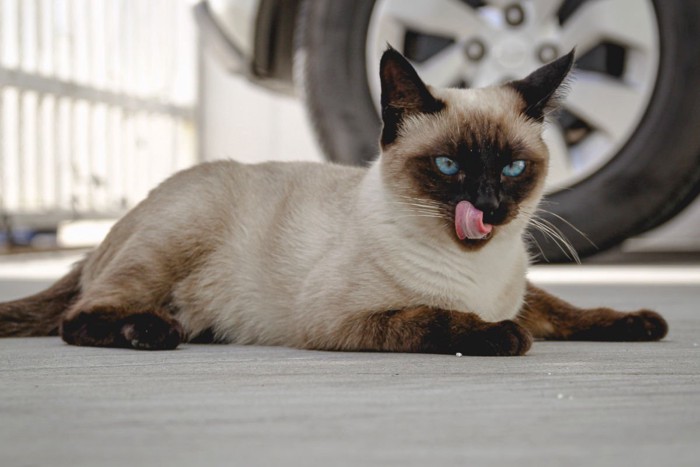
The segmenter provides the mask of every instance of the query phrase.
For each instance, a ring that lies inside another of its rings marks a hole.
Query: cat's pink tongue
[[[492,229],[492,224],[484,224],[483,219],[483,212],[475,207],[469,201],[462,201],[457,204],[455,212],[455,227],[457,235],[461,241],[466,238],[473,239],[481,239],[490,233]]]

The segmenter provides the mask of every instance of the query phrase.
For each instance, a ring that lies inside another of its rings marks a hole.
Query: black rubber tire
[[[700,62],[693,44],[700,42],[700,3],[681,0],[654,0],[660,35],[660,68],[652,98],[645,115],[629,141],[611,161],[594,174],[571,187],[549,195],[547,209],[557,215],[542,215],[559,228],[582,257],[604,250],[665,222],[686,207],[700,193]],[[318,137],[328,158],[341,163],[364,164],[378,155],[378,137],[381,123],[371,99],[366,77],[365,40],[374,0],[339,1],[335,0],[305,0],[300,11],[295,36],[295,74]],[[571,259],[552,241],[533,231],[547,262],[565,262]],[[556,216],[562,217],[586,234],[587,239]]]
[[[376,158],[379,150],[378,143],[381,123],[371,98],[366,77],[365,58],[365,40],[370,17],[375,0],[362,0],[354,1],[312,0],[302,2],[297,19],[295,38],[294,72],[297,86],[301,89],[303,98],[320,144],[326,155],[332,161],[348,164],[364,164]]]

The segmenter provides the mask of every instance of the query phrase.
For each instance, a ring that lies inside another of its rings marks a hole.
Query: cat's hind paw
[[[665,337],[668,331],[668,325],[665,319],[656,312],[648,310],[642,310],[625,314],[613,325],[618,338],[610,340],[629,341],[655,341],[660,340]]]

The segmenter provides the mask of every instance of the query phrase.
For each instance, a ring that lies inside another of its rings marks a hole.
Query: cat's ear
[[[381,91],[381,100],[383,127],[381,141],[383,146],[389,145],[396,139],[399,127],[403,119],[412,114],[419,113],[430,113],[442,110],[446,104],[433,96],[406,58],[390,46],[383,54],[380,64]]]
[[[567,54],[541,67],[523,79],[510,82],[506,84],[516,90],[522,97],[525,103],[523,113],[529,117],[538,121],[543,121],[548,111],[555,108],[566,88],[565,81],[574,63],[575,49]]]

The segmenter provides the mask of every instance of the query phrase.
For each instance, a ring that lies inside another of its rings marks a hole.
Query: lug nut
[[[537,56],[539,60],[543,63],[549,63],[555,59],[559,56],[559,52],[557,47],[553,45],[549,44],[545,44],[540,47],[537,52]]]
[[[514,4],[507,7],[504,12],[506,21],[509,25],[514,26],[519,26],[524,22],[525,18],[525,13],[521,5],[517,4]]]
[[[486,52],[485,46],[480,40],[474,39],[466,44],[465,49],[465,53],[468,59],[473,61],[477,61],[481,60],[484,56]]]

